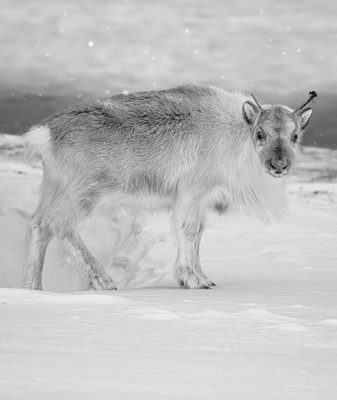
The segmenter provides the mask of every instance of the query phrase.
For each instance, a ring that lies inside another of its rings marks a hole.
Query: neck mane
[[[238,152],[234,156],[228,166],[230,170],[228,182],[229,189],[233,206],[239,207],[243,212],[254,215],[264,222],[269,222],[272,217],[279,218],[287,212],[287,206],[285,184],[286,183],[284,178],[277,179],[267,174],[264,170],[259,159],[252,141],[249,134],[241,144]]]

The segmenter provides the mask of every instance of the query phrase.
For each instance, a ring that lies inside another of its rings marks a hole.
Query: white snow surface
[[[88,291],[85,280],[78,271],[73,258],[64,243],[54,240],[48,251],[43,278],[44,293],[20,289],[25,255],[26,223],[36,204],[41,173],[40,165],[29,166],[22,161],[21,138],[0,135],[0,399],[213,399],[240,400],[337,399],[337,152],[325,149],[303,148],[294,176],[289,181],[290,214],[282,220],[266,226],[255,220],[238,215],[219,217],[210,214],[201,250],[204,271],[218,285],[211,290],[186,290],[177,288],[171,273],[175,252],[170,234],[167,215],[143,216],[111,209],[110,204],[102,204],[81,228],[83,237],[92,251],[114,277],[121,290],[108,292]]]

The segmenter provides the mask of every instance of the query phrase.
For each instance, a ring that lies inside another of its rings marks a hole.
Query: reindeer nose
[[[270,163],[274,170],[281,172],[287,168],[288,164],[288,160],[284,158],[285,159],[272,158],[274,159],[271,159]]]

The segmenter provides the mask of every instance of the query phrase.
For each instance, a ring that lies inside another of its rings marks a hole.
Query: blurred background
[[[337,148],[337,125],[337,3],[332,0],[308,0],[296,2],[292,0],[165,0],[53,0],[0,0],[0,44],[1,52],[0,75],[0,132],[19,134],[44,117],[73,104],[101,97],[107,97],[118,92],[167,88],[184,83],[213,84],[232,91],[253,92],[265,103],[283,103],[294,107],[305,101],[310,90],[315,90],[320,94],[314,105],[315,111],[303,144]]]

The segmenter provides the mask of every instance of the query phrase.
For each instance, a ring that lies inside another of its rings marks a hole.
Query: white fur
[[[228,182],[227,186],[228,190],[227,195],[231,205],[238,207],[244,212],[256,216],[264,222],[268,222],[271,216],[280,217],[286,212],[287,206],[285,186],[285,179],[276,179],[267,174],[262,168],[252,141],[248,138],[237,157],[229,159],[228,164],[230,173],[227,176]]]
[[[29,160],[38,156],[46,156],[50,153],[51,145],[50,131],[48,127],[44,125],[45,126],[35,126],[30,129],[24,136],[26,147],[26,151],[25,155]]]

